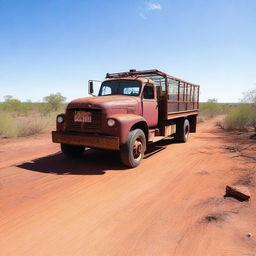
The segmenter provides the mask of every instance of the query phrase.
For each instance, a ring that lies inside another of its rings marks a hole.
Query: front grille
[[[67,110],[66,114],[67,122],[66,130],[68,131],[87,132],[96,132],[100,130],[101,126],[102,113],[100,110],[96,109],[69,109],[71,110]],[[91,113],[91,117],[92,119],[90,123],[80,122],[75,122],[74,119],[75,111],[84,111],[89,112]]]

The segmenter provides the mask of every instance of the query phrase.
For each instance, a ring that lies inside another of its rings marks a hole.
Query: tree
[[[17,99],[13,98],[14,97],[10,95],[6,95],[5,97],[4,95],[4,102],[12,104],[16,104],[19,103],[17,104],[21,103],[21,101]]]
[[[10,95],[6,95],[5,97],[4,95],[4,107],[6,110],[11,111],[19,112],[19,111],[21,107],[21,101],[17,99],[13,98],[14,97]]]
[[[208,99],[207,102],[210,103],[217,103],[218,102],[217,98],[211,98],[213,99]]]
[[[66,101],[66,97],[63,96],[59,93],[55,93],[57,94],[50,94],[50,95],[43,98],[44,101],[50,104],[51,108],[53,111],[57,111],[61,104],[65,102]]]
[[[254,89],[248,90],[248,91],[243,93],[243,102],[248,103],[250,104],[251,114],[249,116],[250,120],[250,124],[253,128],[254,127],[256,133],[256,88]]]
[[[244,102],[256,104],[256,87],[255,89],[249,90],[248,91],[243,93],[244,96],[243,99]]]

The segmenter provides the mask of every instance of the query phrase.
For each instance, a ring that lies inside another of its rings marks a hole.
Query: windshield
[[[107,81],[104,81],[101,86],[99,93],[99,96],[112,95],[125,95],[138,96],[140,93],[141,84],[139,81],[129,80],[111,80]]]

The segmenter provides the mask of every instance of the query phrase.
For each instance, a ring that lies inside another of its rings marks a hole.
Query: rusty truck
[[[60,143],[62,152],[69,157],[77,157],[82,155],[86,147],[97,149],[118,150],[123,164],[129,167],[135,167],[139,165],[144,157],[148,145],[169,136],[173,137],[178,142],[186,142],[190,133],[196,132],[197,118],[199,107],[199,90],[200,86],[167,74],[156,69],[139,71],[132,69],[127,72],[111,73],[106,73],[106,79],[102,82],[97,96],[94,95],[95,80],[88,80],[88,93],[92,96],[73,100],[67,106],[65,113],[57,116],[56,121],[56,131],[52,131],[52,140],[56,143]]]

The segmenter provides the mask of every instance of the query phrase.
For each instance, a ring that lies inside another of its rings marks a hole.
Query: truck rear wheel
[[[189,136],[190,126],[188,119],[184,119],[186,120],[181,120],[177,123],[176,128],[175,140],[178,142],[183,142],[183,143],[187,141]]]
[[[84,146],[80,146],[67,144],[61,143],[61,150],[65,156],[72,158],[78,157],[82,156],[83,153],[85,148]]]
[[[144,153],[146,149],[146,140],[144,132],[140,129],[136,129],[129,132],[128,138],[125,144],[121,146],[120,152],[121,160],[123,164],[129,167],[135,167],[139,165],[142,160],[144,156]]]

